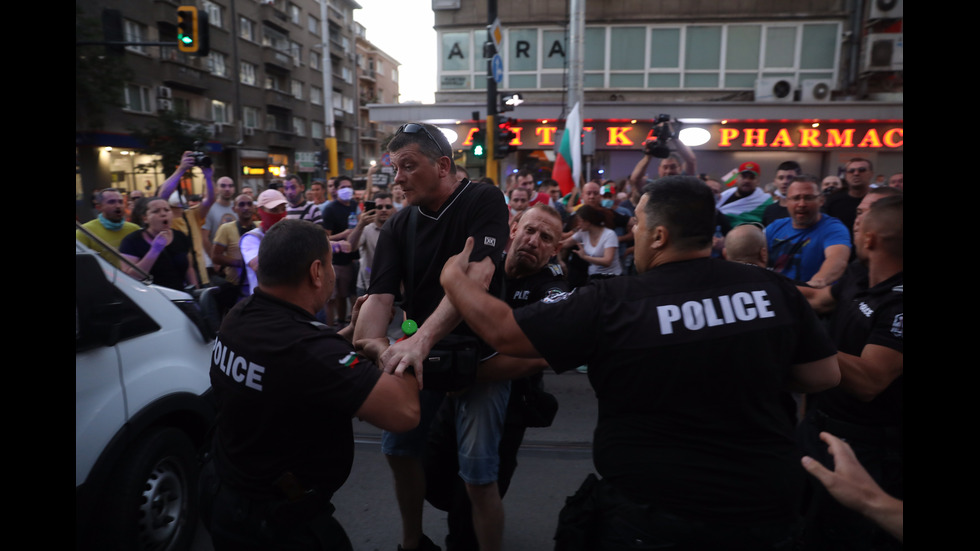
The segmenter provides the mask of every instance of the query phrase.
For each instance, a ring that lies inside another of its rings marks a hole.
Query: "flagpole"
[[[572,164],[575,178],[574,184],[576,191],[581,189],[581,168],[582,164],[581,151],[581,130],[583,121],[584,99],[583,87],[584,79],[584,28],[585,0],[570,0],[569,49],[569,75],[568,102],[566,112],[571,113],[574,108],[578,106],[578,121],[577,128],[579,136],[571,136],[574,143],[572,150],[577,156],[570,160]],[[567,118],[565,130],[568,130]]]

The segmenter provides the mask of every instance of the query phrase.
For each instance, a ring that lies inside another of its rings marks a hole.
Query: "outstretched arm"
[[[904,541],[904,502],[885,493],[860,464],[850,446],[840,439],[826,432],[820,432],[820,439],[827,443],[835,464],[835,471],[830,471],[817,461],[807,455],[801,459],[804,468],[821,482],[832,496],[845,506],[859,512],[873,521],[900,541]]]
[[[188,170],[193,167],[194,163],[193,155],[191,151],[185,151],[177,168],[174,173],[165,180],[164,184],[160,187],[158,195],[164,199],[168,199],[178,187],[183,174]],[[213,186],[212,191],[213,194]]]
[[[486,289],[494,268],[492,261],[488,258],[472,263],[468,261],[473,247],[473,238],[469,237],[461,253],[450,258],[443,267],[440,280],[447,296],[469,327],[495,350],[501,354],[525,358],[540,358],[540,355],[517,324],[510,306],[498,298],[487,293]]]

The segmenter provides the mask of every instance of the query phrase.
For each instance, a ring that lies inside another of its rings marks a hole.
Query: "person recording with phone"
[[[395,211],[394,205],[390,192],[376,192],[372,201],[364,201],[363,211],[359,217],[357,225],[348,237],[351,250],[359,250],[361,260],[357,278],[356,289],[357,297],[367,294],[371,278],[371,269],[380,232],[385,223]]]

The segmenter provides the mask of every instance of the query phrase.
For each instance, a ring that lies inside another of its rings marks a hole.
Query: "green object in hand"
[[[413,320],[407,319],[402,323],[401,328],[405,336],[411,336],[417,331],[418,327],[417,323]]]

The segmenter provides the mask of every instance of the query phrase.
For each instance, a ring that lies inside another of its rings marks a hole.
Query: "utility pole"
[[[497,18],[497,0],[488,0],[488,31],[487,42],[484,48],[484,57],[488,57],[487,53],[491,54],[487,60],[487,108],[486,129],[485,133],[487,149],[485,157],[486,161],[486,175],[490,177],[502,188],[498,165],[495,155],[495,139],[497,128],[497,83],[494,76],[492,64],[494,55],[501,55],[496,47],[492,36],[493,28]]]
[[[323,91],[325,136],[323,141],[328,164],[328,168],[323,175],[325,179],[335,177],[339,174],[338,165],[337,143],[333,105],[332,70],[332,62],[330,54],[329,33],[329,25],[326,0],[321,0],[320,5],[321,35],[322,39],[321,58],[321,65],[323,77]]]

